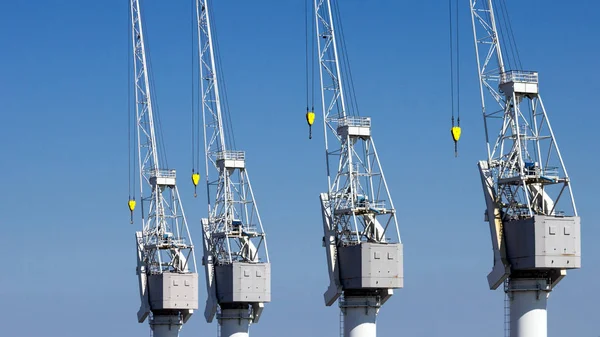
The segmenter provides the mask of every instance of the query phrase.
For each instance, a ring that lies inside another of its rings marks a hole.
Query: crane
[[[493,268],[487,278],[491,290],[497,289],[502,283],[509,301],[510,337],[547,337],[547,299],[551,291],[566,275],[566,270],[580,268],[581,260],[580,239],[580,219],[577,212],[569,177],[543,102],[539,92],[539,72],[523,70],[514,41],[510,39],[512,33],[506,7],[501,7],[499,20],[493,5],[505,6],[504,1],[482,0],[470,0],[470,9],[477,61],[480,94],[487,146],[487,159],[478,162],[486,205],[485,219],[489,224],[492,240],[494,263]],[[506,48],[513,52],[506,54],[502,52]],[[501,37],[507,40],[501,43]]]
[[[265,302],[270,302],[270,265],[266,238],[247,170],[244,151],[236,150],[232,132],[225,132],[223,117],[228,115],[220,95],[222,77],[217,73],[218,51],[213,40],[212,14],[208,0],[196,0],[196,16],[198,37],[201,105],[204,136],[204,148],[208,210],[208,217],[201,219],[204,254],[202,262],[205,267],[208,296],[204,314],[209,324],[217,314],[221,336],[226,337],[247,337],[250,324],[259,322]]]
[[[187,321],[198,307],[198,279],[193,245],[176,184],[176,170],[165,168],[165,159],[158,154],[158,143],[149,74],[140,9],[140,0],[130,0],[131,30],[133,57],[136,137],[139,181],[141,201],[142,230],[135,233],[137,252],[137,265],[136,272],[138,276],[141,304],[137,315],[139,324],[144,322],[149,315],[149,323],[155,337],[176,337],[183,324]],[[130,199],[128,203],[133,218],[135,199]]]
[[[372,135],[371,118],[358,115],[358,109],[348,109],[347,101],[355,96],[346,92],[342,75],[348,73],[342,58],[337,32],[334,25],[334,17],[340,18],[336,0],[314,0],[313,5],[319,67],[319,73],[326,158],[328,191],[320,194],[324,235],[323,242],[326,252],[330,284],[324,296],[326,306],[330,306],[338,300],[343,322],[343,336],[348,337],[376,337],[376,316],[380,308],[393,294],[393,289],[403,288],[403,247],[401,242],[396,213]]]

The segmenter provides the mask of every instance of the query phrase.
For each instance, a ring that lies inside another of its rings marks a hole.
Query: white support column
[[[381,305],[377,297],[373,296],[365,296],[361,297],[345,297],[343,301],[340,303],[340,307],[344,316],[344,337],[376,337],[376,316]]]
[[[153,331],[153,337],[178,337],[182,324],[180,317],[177,315],[154,315],[150,323],[151,328]]]
[[[219,323],[221,326],[221,337],[249,337],[249,326],[252,319],[251,315],[249,313],[248,309],[222,309],[219,318]]]
[[[510,279],[508,291],[510,299],[510,337],[547,337],[547,299],[551,290],[550,286],[545,279]]]

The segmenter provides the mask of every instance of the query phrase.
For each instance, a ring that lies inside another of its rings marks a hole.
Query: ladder
[[[511,300],[509,292],[509,288],[508,279],[504,281],[504,290],[505,294],[504,299],[504,336],[506,337],[510,337],[510,302]]]
[[[340,337],[344,337],[344,318],[345,314],[344,310],[342,306],[344,301],[344,297],[343,294],[339,297],[338,302],[340,308],[339,315],[339,335]]]

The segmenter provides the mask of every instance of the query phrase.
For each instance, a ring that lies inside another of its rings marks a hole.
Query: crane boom
[[[139,281],[141,304],[137,319],[142,324],[151,313],[150,325],[156,337],[177,336],[179,330],[197,308],[197,279],[194,249],[184,212],[176,185],[176,170],[164,168],[159,164],[158,146],[153,111],[152,98],[139,0],[130,0],[133,58],[137,146],[141,202],[142,229],[135,234],[137,253],[137,273]]]
[[[331,284],[324,295],[326,305],[330,306],[339,298],[344,318],[344,334],[346,336],[375,336],[375,317],[380,307],[393,293],[393,289],[403,287],[403,255],[396,213],[372,135],[370,117],[358,116],[357,112],[347,111],[347,95],[342,77],[343,67],[334,21],[338,9],[334,0],[314,0],[317,46],[326,156],[328,191],[320,194],[324,234],[323,243],[326,249],[327,262]]]
[[[471,17],[477,60],[480,94],[488,157],[478,163],[487,208],[485,220],[489,222],[494,254],[494,267],[488,277],[489,288],[496,289],[505,281],[505,290],[510,300],[510,337],[543,337],[547,336],[546,317],[546,298],[555,285],[566,276],[566,269],[580,269],[580,223],[567,171],[539,91],[538,72],[521,70],[520,59],[512,59],[502,52],[507,42],[501,43],[494,3],[504,4],[491,0],[470,0]],[[503,23],[509,23],[505,16]]]
[[[202,112],[208,208],[208,217],[202,220],[204,255],[203,261],[206,271],[208,297],[205,310],[205,318],[210,323],[220,308],[220,313],[218,317],[222,336],[240,336],[248,334],[248,327],[251,322],[258,322],[265,302],[270,302],[270,265],[265,234],[246,167],[245,152],[232,149],[232,144],[226,144],[226,133],[223,126],[224,110],[220,95],[221,85],[217,67],[216,57],[217,51],[213,42],[213,32],[211,22],[212,13],[208,0],[196,0],[196,14],[198,27],[200,74],[200,91],[202,103]]]

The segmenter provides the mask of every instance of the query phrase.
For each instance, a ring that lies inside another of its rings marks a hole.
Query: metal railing
[[[245,160],[245,152],[243,151],[238,151],[229,150],[225,151],[221,151],[217,153],[217,160]]]
[[[559,168],[557,167],[546,167],[543,171],[542,169],[541,176],[543,177],[555,179],[559,177]]]
[[[151,177],[164,178],[176,178],[176,170],[174,169],[160,169],[158,170],[152,170],[150,171],[150,175]]]
[[[371,121],[370,117],[366,117],[350,116],[352,117],[348,117],[340,118],[338,121],[338,125],[341,126],[362,127],[370,127],[371,125]]]
[[[538,83],[538,72],[532,71],[511,70],[500,74],[500,83],[515,82]]]

